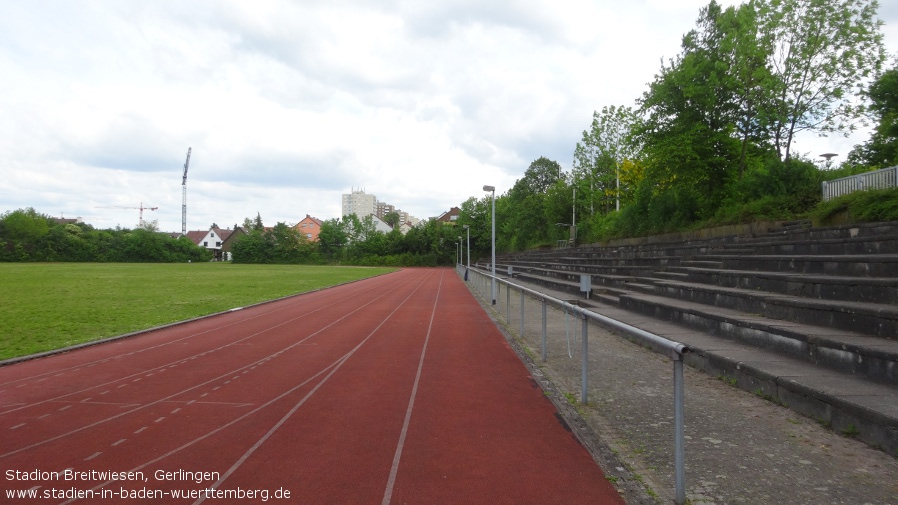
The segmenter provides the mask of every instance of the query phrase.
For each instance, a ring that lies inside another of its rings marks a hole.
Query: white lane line
[[[134,434],[138,434],[142,432],[148,428],[145,426],[144,426],[135,431]]]
[[[88,461],[94,459],[102,454],[102,452],[95,452],[95,453],[91,455],[84,459],[84,461]]]
[[[165,418],[165,416],[162,416],[155,420],[154,423],[158,423],[164,420]]]
[[[111,446],[115,446],[119,445],[127,440],[125,439],[121,439],[111,444]]]
[[[58,409],[58,411],[63,411],[68,409],[71,408],[71,405],[67,405]]]
[[[24,426],[26,425],[26,423],[23,423],[16,425],[9,428],[10,430],[14,430]]]
[[[210,488],[218,488],[233,473],[262,445],[310,398],[369,340],[411,299],[423,283],[422,282],[401,302],[363,339],[352,349],[340,359],[329,373],[316,385],[289,411],[276,423],[225,472],[221,476]],[[192,504],[199,505],[206,499],[202,496]]]
[[[348,355],[345,355],[302,382],[233,420],[162,455],[130,469],[134,471],[141,470],[198,443],[231,426],[255,414],[296,391],[337,365]],[[149,406],[168,401],[172,398],[208,384],[224,377],[220,376],[209,381],[191,387],[168,397],[146,404],[139,408],[75,430],[65,434],[4,454],[0,454],[0,458],[6,457],[61,438],[124,415]],[[380,290],[376,295],[360,305],[354,310],[345,314],[302,339],[285,348],[280,352],[285,352],[290,349],[303,344],[308,340],[322,333],[398,288],[398,286],[388,290]],[[105,481],[91,488],[93,491],[103,488],[115,481]],[[260,363],[270,360],[270,356],[257,362]],[[68,500],[59,505],[66,505],[75,500]],[[187,404],[192,404],[196,400],[190,400]],[[270,329],[282,326],[284,323],[275,326]],[[249,406],[253,404],[248,403],[243,405]],[[300,316],[287,322],[292,322]]]
[[[180,411],[182,409],[179,407],[171,411],[171,414],[174,414]]]
[[[403,425],[394,456],[388,480],[382,502],[382,505],[388,505],[390,504],[398,470],[414,406],[416,396],[424,364],[425,357],[429,342],[441,289],[443,277],[441,273],[440,283],[438,287],[426,336],[419,360],[419,362]]]

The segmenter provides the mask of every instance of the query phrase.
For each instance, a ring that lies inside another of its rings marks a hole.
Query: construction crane
[[[144,207],[142,201],[138,207],[124,206],[99,206],[95,208],[109,208],[132,209],[139,209],[140,213],[139,214],[139,226],[142,227],[144,226],[143,211],[148,210],[153,211],[158,210],[159,207]]]
[[[190,157],[192,148],[189,146],[186,159],[184,166],[184,169],[182,181],[182,234],[186,236],[187,229],[186,225],[187,221],[187,191],[186,184]]]

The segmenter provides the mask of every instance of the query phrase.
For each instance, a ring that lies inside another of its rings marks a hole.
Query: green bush
[[[867,222],[890,221],[898,220],[898,187],[890,189],[859,191],[822,203],[808,215],[818,225],[829,225],[841,222]]]

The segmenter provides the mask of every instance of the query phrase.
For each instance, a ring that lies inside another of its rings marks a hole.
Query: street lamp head
[[[469,229],[470,226],[466,224],[467,225],[463,225],[463,229]]]
[[[495,190],[495,186],[485,185],[483,187],[483,191],[494,192]]]

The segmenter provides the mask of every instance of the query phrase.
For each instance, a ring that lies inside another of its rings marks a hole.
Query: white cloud
[[[425,2],[402,0],[372,4],[350,0],[190,2],[107,1],[53,3],[3,2],[0,10],[0,212],[30,206],[42,212],[98,218],[95,226],[134,226],[138,210],[98,208],[105,206],[159,206],[145,215],[166,230],[181,230],[181,178],[187,147],[193,150],[188,181],[188,227],[203,228],[214,222],[227,227],[260,213],[267,223],[300,221],[307,213],[323,219],[340,216],[340,195],[357,186],[419,217],[434,216],[480,192],[485,183],[505,192],[535,158],[546,156],[569,168],[573,149],[595,110],[607,105],[632,105],[658,70],[661,59],[676,55],[682,34],[692,28],[704,0],[642,0],[614,4],[584,0],[560,3],[540,0]],[[846,152],[863,138],[802,139],[799,152]],[[896,51],[896,10],[887,5],[886,43]]]

